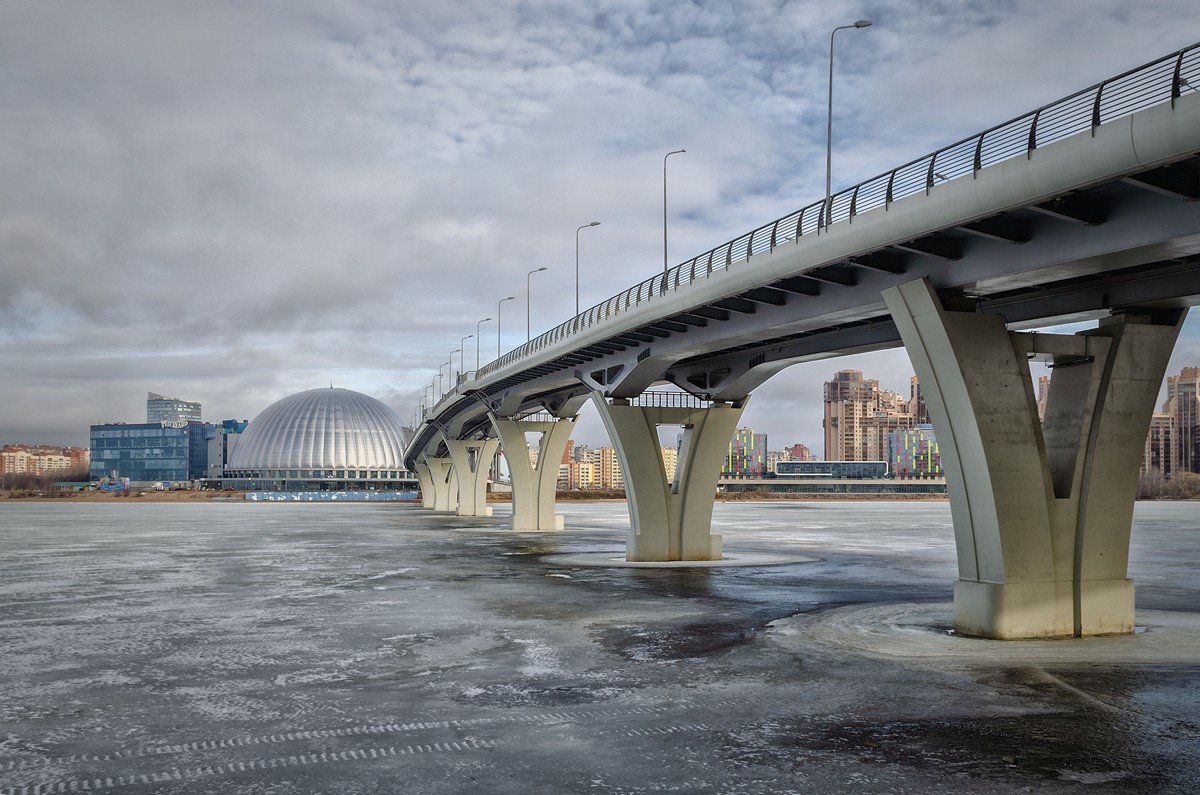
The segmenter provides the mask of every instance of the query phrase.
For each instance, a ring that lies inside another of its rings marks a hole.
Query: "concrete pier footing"
[[[1134,626],[1134,584],[1126,577],[1132,515],[1143,448],[1159,388],[1185,313],[1180,310],[1128,310],[1103,319],[1097,328],[1071,335],[1009,332],[1001,316],[948,310],[924,278],[882,292],[919,378],[936,432],[951,501],[959,568],[955,594],[955,626],[959,633],[994,638],[1060,637],[1128,633]],[[1040,421],[1029,372],[1029,360],[1043,360],[1053,368],[1044,420]]]
[[[720,560],[722,556],[721,536],[710,533],[714,496],[725,454],[746,402],[735,405],[719,403],[706,408],[677,408],[637,406],[620,399],[610,401],[597,391],[591,395],[616,451],[623,472],[631,522],[627,543],[627,560],[634,561]],[[658,436],[658,425],[679,425],[684,429],[674,481],[668,482]]]

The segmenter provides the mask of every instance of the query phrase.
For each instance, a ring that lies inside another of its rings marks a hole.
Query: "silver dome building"
[[[230,456],[222,482],[225,487],[255,490],[314,491],[415,490],[417,477],[404,469],[403,454],[407,434],[395,412],[375,398],[350,390],[333,387],[313,389],[294,394],[273,403],[250,422]]]

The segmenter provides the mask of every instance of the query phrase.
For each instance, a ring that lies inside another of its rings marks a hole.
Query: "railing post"
[[[985,133],[981,133],[978,137],[974,153],[973,164],[973,177],[977,177],[977,173],[982,167],[982,149]]]
[[[746,258],[747,262],[750,259],[753,253],[753,242],[755,235],[758,230],[756,229],[751,232],[747,243]]]
[[[1101,124],[1101,104],[1103,91],[1107,81],[1098,84],[1092,112],[1092,118],[1091,131],[1093,138],[1095,135],[1095,129]],[[1035,124],[1036,122],[1036,114],[1035,116]]]
[[[855,186],[855,187],[853,192],[849,210],[849,218],[852,219],[856,214],[857,197],[862,184],[862,182]]]
[[[936,159],[942,150],[939,150],[931,155],[929,161],[929,165],[927,171],[925,190],[927,197],[933,185],[934,179]]]
[[[1173,72],[1171,92],[1171,106],[1174,110],[1176,100],[1181,96],[1182,85],[1181,80],[1181,71],[1184,55],[1187,50],[1180,50]]]
[[[896,173],[896,169],[894,169],[890,172],[885,195],[885,210],[893,200],[893,191],[894,181]]]
[[[1028,137],[1027,152],[1027,159],[1030,157],[1032,152],[1037,148],[1037,137],[1036,139],[1037,125],[1043,108],[1039,108],[1034,113],[1032,118]]]

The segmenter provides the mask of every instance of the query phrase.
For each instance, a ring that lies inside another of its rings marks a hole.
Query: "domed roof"
[[[403,469],[404,434],[398,416],[380,401],[367,395],[341,388],[318,388],[294,394],[271,404],[252,421],[239,439],[226,468],[238,470],[289,469]]]

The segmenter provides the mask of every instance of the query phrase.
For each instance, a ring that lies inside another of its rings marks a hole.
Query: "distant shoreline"
[[[72,502],[107,503],[150,502],[163,503],[246,502],[244,492],[236,491],[150,491],[134,492],[127,495],[115,492],[49,492],[34,494],[15,492],[0,492],[0,501],[27,502]],[[946,495],[913,494],[863,494],[859,493],[837,494],[785,494],[717,493],[715,502],[949,502]],[[560,492],[557,498],[559,503],[580,502],[623,502],[626,498],[619,492]],[[1191,502],[1197,499],[1148,498],[1138,502]],[[510,502],[509,494],[489,494],[489,502]],[[419,499],[390,501],[401,504],[417,504]],[[377,501],[361,501],[365,504],[382,504]]]

